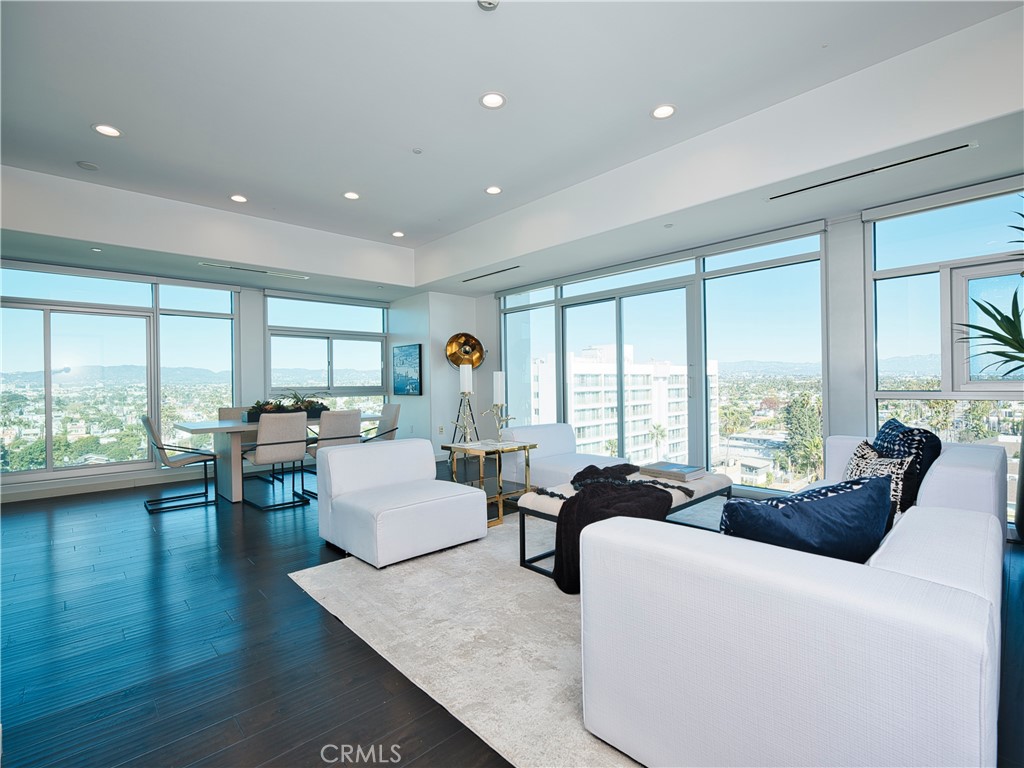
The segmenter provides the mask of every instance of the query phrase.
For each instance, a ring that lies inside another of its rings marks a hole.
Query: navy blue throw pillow
[[[900,512],[905,511],[915,504],[922,479],[932,464],[941,453],[941,441],[939,437],[927,429],[916,427],[908,427],[895,418],[889,418],[877,432],[872,447],[881,457],[899,459],[911,457],[911,461],[903,481],[903,486],[898,506]]]
[[[720,529],[724,534],[840,559],[863,563],[876,551],[885,533],[890,510],[890,477],[883,476],[857,478],[795,494],[761,501],[733,497],[724,505]]]

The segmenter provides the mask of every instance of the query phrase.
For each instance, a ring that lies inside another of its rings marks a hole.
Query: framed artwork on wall
[[[393,346],[392,355],[393,395],[422,395],[420,367],[421,357],[421,344],[410,344],[409,345]]]

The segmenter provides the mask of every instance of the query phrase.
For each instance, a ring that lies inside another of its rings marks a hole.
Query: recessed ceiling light
[[[234,194],[236,195],[232,195],[230,199],[235,202],[244,203],[248,201],[245,196],[238,194]]]
[[[102,252],[102,249],[97,247],[94,247],[90,249],[93,252],[98,252],[96,253]]]
[[[401,231],[394,231],[393,233],[392,231],[392,236],[396,238],[400,238],[405,236],[405,233]]]
[[[670,104],[662,104],[655,107],[650,113],[652,118],[657,119],[665,119],[672,116],[675,111],[675,106]]]
[[[76,165],[84,170],[91,171],[96,171],[99,167],[94,163],[86,161],[77,161]]]
[[[498,109],[504,106],[506,102],[506,97],[502,94],[498,92],[487,92],[480,97],[480,102],[482,106],[488,109]]]
[[[485,189],[486,193],[490,195],[497,195],[501,193],[502,189],[497,186],[490,186]]]
[[[110,125],[104,124],[94,124],[92,127],[94,130],[102,135],[109,137],[119,137],[123,135],[120,130]]]
[[[346,192],[343,196],[349,200],[355,200],[359,199],[360,195],[355,192]]]

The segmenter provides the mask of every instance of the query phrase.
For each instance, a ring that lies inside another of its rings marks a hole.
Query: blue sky
[[[821,359],[819,266],[814,262],[706,280],[707,356],[720,361],[755,360],[816,363]],[[1023,221],[1015,215],[1024,201],[1019,194],[1012,193],[961,205],[875,222],[875,239],[879,268],[891,268],[1011,250],[1015,233],[1007,225]],[[877,320],[880,358],[939,353],[938,280],[936,275],[879,282]],[[142,364],[146,359],[144,319],[54,312],[53,366]],[[149,284],[3,269],[3,295],[87,302],[103,301],[124,306],[152,307],[152,290]],[[681,342],[685,326],[685,304],[680,290],[625,302],[624,332],[637,360],[676,358],[683,354]],[[163,365],[226,370],[231,360],[230,325],[227,321],[165,316],[162,320]],[[41,370],[41,311],[4,309],[0,361],[3,371]],[[306,323],[312,308],[332,326],[379,332],[380,309],[336,306],[272,298],[268,320],[284,325]],[[566,332],[575,352],[589,345],[615,343],[613,306],[608,303],[568,309]],[[162,307],[198,311],[230,312],[230,293],[226,291],[161,285]],[[375,347],[349,347],[340,367],[373,368],[378,364]],[[547,322],[533,324],[533,349],[542,350],[553,347],[553,327]],[[708,268],[742,262],[763,247],[710,258]],[[309,357],[278,355],[274,367],[310,367]]]

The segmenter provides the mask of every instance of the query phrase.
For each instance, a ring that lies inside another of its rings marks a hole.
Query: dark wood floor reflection
[[[148,515],[141,502],[157,493],[153,488],[100,493],[2,506],[2,741],[4,766],[323,766],[346,745],[376,748],[372,756],[389,760],[396,745],[403,766],[498,766],[509,764],[305,594],[286,575],[339,557],[318,537],[316,504],[267,514],[238,504]],[[1024,547],[1015,546],[1007,556],[1000,727],[1000,766],[1024,768]]]
[[[500,766],[509,764],[298,588],[286,574],[338,558],[318,536],[316,506],[265,513],[237,504],[148,515],[141,503],[158,492],[151,488],[6,504],[2,510],[2,741],[4,766],[324,766],[324,756],[338,765],[345,744],[397,766]]]

